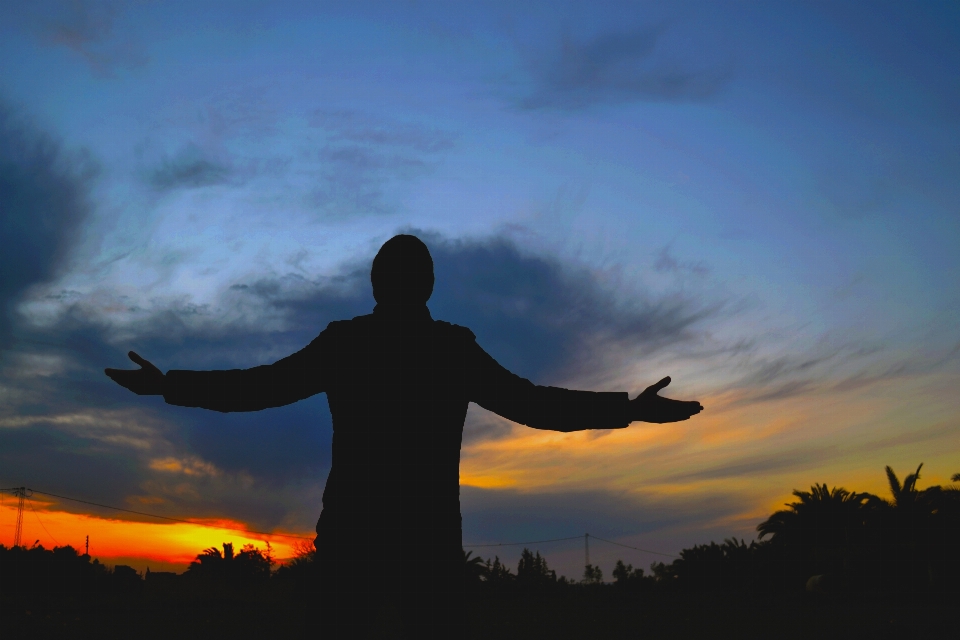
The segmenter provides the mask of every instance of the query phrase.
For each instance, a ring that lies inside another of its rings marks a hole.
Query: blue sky
[[[911,470],[922,460],[931,483],[959,471],[957,402],[960,214],[960,12],[949,3],[530,3],[517,10],[513,3],[44,3],[0,8],[0,300],[0,436],[1,480],[118,504],[145,504],[169,514],[231,518],[258,529],[310,530],[329,463],[329,417],[322,397],[270,413],[227,417],[169,407],[113,389],[100,372],[133,348],[163,368],[248,366],[274,360],[304,345],[331,320],[363,313],[373,304],[366,278],[378,245],[398,231],[415,231],[430,245],[438,266],[433,315],[472,327],[485,349],[514,371],[541,383],[635,392],[670,373],[673,395],[702,399],[706,414],[675,429],[639,425],[613,435],[544,436],[471,408],[463,452],[465,538],[484,542],[590,533],[668,552],[730,534],[745,536],[796,488],[822,481],[881,492],[883,464]],[[577,575],[578,545],[542,549],[567,574]]]

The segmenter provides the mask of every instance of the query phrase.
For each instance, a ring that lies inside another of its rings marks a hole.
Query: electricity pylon
[[[17,514],[13,546],[16,547],[21,546],[23,515],[24,503],[26,496],[26,488],[24,487],[13,488],[14,495],[18,497]]]

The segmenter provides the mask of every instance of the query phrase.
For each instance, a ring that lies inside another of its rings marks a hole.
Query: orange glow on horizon
[[[175,566],[185,568],[202,551],[211,547],[220,548],[224,542],[232,542],[236,551],[246,544],[251,544],[265,552],[269,541],[275,561],[283,561],[296,556],[295,544],[300,540],[278,535],[263,535],[247,531],[243,523],[224,519],[190,523],[154,523],[114,519],[47,509],[34,503],[32,513],[29,507],[24,510],[22,541],[29,547],[36,540],[46,548],[70,545],[83,554],[86,536],[90,535],[90,555],[106,564],[122,563],[147,566],[152,560],[164,567]],[[0,512],[0,543],[12,546],[15,512],[10,502],[5,501]],[[311,533],[290,533],[306,538],[303,542],[313,543]]]

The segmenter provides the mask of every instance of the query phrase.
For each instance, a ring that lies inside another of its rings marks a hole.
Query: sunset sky
[[[430,306],[433,316],[470,327],[500,364],[540,384],[635,393],[667,374],[674,379],[663,395],[700,400],[707,410],[686,423],[568,434],[528,430],[471,405],[460,460],[464,540],[481,544],[590,535],[665,553],[727,537],[755,538],[755,525],[814,481],[886,495],[884,464],[905,475],[924,462],[919,486],[946,483],[960,468],[960,12],[956,3],[742,2],[512,3],[73,2],[0,3],[0,488],[17,486],[195,522],[177,524],[36,495],[23,520],[26,543],[84,545],[103,562],[179,570],[200,550],[226,542],[272,544],[277,558],[290,557],[295,539],[249,532],[311,536],[330,462],[331,422],[324,395],[264,413],[222,415],[132,395],[103,376],[103,367],[132,367],[124,355],[132,348],[164,370],[244,367],[271,362],[304,346],[331,321],[370,312],[369,264],[380,245],[397,232],[417,233],[435,256],[437,284]],[[561,574],[582,574],[583,541],[534,545]],[[641,567],[664,557],[594,542],[589,553],[608,577],[617,558]],[[6,493],[0,506],[0,544],[13,543],[14,498]],[[522,547],[473,549],[515,563]]]

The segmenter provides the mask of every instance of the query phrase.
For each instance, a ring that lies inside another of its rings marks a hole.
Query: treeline
[[[847,591],[924,592],[955,590],[960,584],[960,486],[917,488],[922,465],[901,482],[892,469],[886,468],[890,492],[889,498],[816,483],[809,491],[793,491],[796,500],[758,525],[759,541],[729,539],[684,549],[673,563],[652,563],[649,573],[618,560],[612,571],[612,585],[605,582],[601,567],[588,565],[578,579],[557,576],[540,553],[524,549],[515,571],[496,557],[488,559],[463,552],[464,578],[469,590],[487,592],[611,589],[624,593],[633,591],[744,590],[838,593]],[[101,593],[136,594],[145,590],[226,593],[252,589],[310,590],[318,573],[311,546],[302,545],[296,558],[280,565],[275,561],[269,543],[264,551],[249,544],[236,551],[230,542],[201,552],[182,575],[159,572],[140,574],[128,566],[110,568],[68,546],[47,550],[41,546],[8,548],[0,545],[0,595],[35,593],[56,594]]]
[[[231,543],[224,543],[222,551],[212,548],[201,552],[182,575],[166,572],[140,573],[131,567],[123,565],[109,567],[68,545],[49,550],[38,544],[31,547],[17,546],[10,548],[0,545],[0,596],[31,596],[41,593],[47,596],[76,597],[97,594],[135,595],[152,588],[164,591],[191,586],[207,588],[214,584],[241,589],[270,582],[275,564],[268,543],[266,552],[247,544],[236,554]]]
[[[889,498],[816,483],[808,491],[794,490],[795,500],[757,526],[759,541],[728,539],[682,550],[672,563],[652,563],[649,573],[618,560],[612,574],[614,588],[627,591],[748,590],[767,592],[810,592],[824,594],[849,592],[924,593],[960,590],[960,486],[917,488],[923,464],[901,481],[890,467],[885,468],[890,491]],[[544,559],[525,550],[515,575],[496,558],[491,562],[465,555],[467,581],[482,588],[506,589],[533,585],[554,587],[598,585],[604,583],[601,568],[588,565],[580,581],[569,581],[549,570]],[[953,475],[952,482],[960,482],[960,474]]]
[[[759,540],[746,545],[743,540],[727,539],[721,544],[700,545],[681,551],[680,558],[668,565],[657,564],[653,568],[658,582],[699,589],[734,588],[773,589],[805,589],[812,592],[881,591],[890,593],[954,591],[960,588],[960,486],[917,488],[923,464],[901,481],[889,466],[885,469],[890,492],[889,498],[816,483],[809,491],[794,490],[795,500],[757,526]],[[960,482],[960,474],[953,475],[952,482]]]

